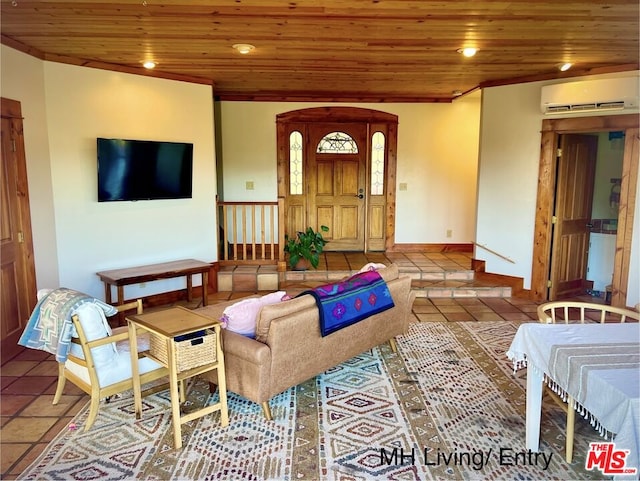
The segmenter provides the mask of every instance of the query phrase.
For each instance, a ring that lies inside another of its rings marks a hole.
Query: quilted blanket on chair
[[[81,292],[66,288],[60,288],[54,290],[37,302],[18,344],[32,349],[43,350],[55,355],[58,362],[66,362],[74,330],[71,318],[79,306],[86,303],[93,303],[104,310],[107,317],[117,313],[117,309],[112,306]]]
[[[355,275],[343,281],[324,285],[305,291],[298,295],[309,294],[314,297],[318,306],[320,322],[320,329],[323,337],[329,334],[380,312],[394,307],[394,303],[387,285],[378,272],[374,271],[366,271]]]

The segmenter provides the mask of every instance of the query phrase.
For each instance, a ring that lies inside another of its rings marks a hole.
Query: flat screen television
[[[98,176],[98,202],[192,198],[193,151],[193,144],[187,143],[97,138]]]

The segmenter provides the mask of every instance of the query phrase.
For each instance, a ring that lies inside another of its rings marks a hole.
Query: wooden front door
[[[308,217],[310,225],[317,229],[322,225],[329,226],[329,232],[324,236],[329,241],[324,250],[333,251],[363,251],[365,242],[366,163],[367,155],[367,129],[365,124],[327,124],[311,124],[309,131],[308,156]]]
[[[394,247],[395,227],[395,189],[397,154],[397,134],[398,116],[389,113],[354,107],[315,107],[283,113],[277,115],[278,197],[283,200],[283,208],[279,216],[280,243],[284,241],[285,234],[290,236],[311,226],[316,230],[323,224],[331,229],[325,236],[329,241],[324,250],[381,251]],[[350,139],[358,150],[351,149]],[[279,268],[284,269],[283,258]],[[335,148],[324,148],[333,144]]]
[[[0,160],[1,166],[1,224],[0,248],[1,270],[1,313],[0,326],[2,362],[12,357],[19,349],[17,342],[23,331],[30,314],[36,302],[35,267],[33,253],[25,156],[20,103],[12,100],[2,99],[1,106],[2,111]]]
[[[555,207],[555,223],[553,237],[549,300],[554,300],[584,293],[586,286],[587,268],[593,192],[598,139],[595,135],[569,134],[561,136],[558,163],[558,171]]]

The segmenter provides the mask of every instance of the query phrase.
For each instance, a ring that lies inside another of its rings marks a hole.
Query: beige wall
[[[0,96],[21,102],[25,140],[26,159],[29,189],[37,285],[41,287],[58,285],[59,281],[57,242],[55,227],[55,220],[47,122],[46,117],[44,63],[38,59],[2,45],[0,49],[1,70],[0,75]]]
[[[99,70],[49,62],[40,62],[44,82],[32,92],[6,91],[25,105],[37,104],[37,109],[24,111],[30,190],[36,242],[36,262],[38,269],[52,251],[58,262],[58,279],[37,277],[38,287],[66,286],[103,298],[103,287],[95,273],[102,270],[187,258],[212,261],[217,259],[217,233],[214,225],[216,184],[213,124],[213,100],[211,87],[206,86]],[[96,137],[192,142],[194,146],[193,199],[97,203]],[[185,287],[184,278],[149,283],[144,289],[134,285],[125,292],[127,298]],[[18,82],[28,76],[34,69],[24,70],[24,62],[9,58],[5,67],[5,47],[3,47],[3,97],[8,66]],[[55,224],[53,238],[50,224],[42,230],[39,225],[38,205],[44,205]],[[29,129],[32,114],[46,126],[46,135],[35,135]],[[35,160],[31,154],[43,140],[48,141],[48,157]],[[45,229],[46,240],[39,238]]]
[[[397,184],[407,183],[407,191],[397,191],[396,243],[421,243],[470,242],[474,239],[476,185],[480,106],[480,93],[475,93],[449,104],[339,104],[383,111],[399,115]],[[314,103],[283,103],[221,102],[221,155],[225,201],[245,200],[272,201],[277,198],[276,155],[276,115],[293,110],[327,105]],[[255,189],[251,191],[245,189],[246,181],[253,181]],[[452,237],[446,238],[446,230],[452,230]]]

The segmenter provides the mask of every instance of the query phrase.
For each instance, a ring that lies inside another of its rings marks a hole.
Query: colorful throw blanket
[[[74,331],[73,324],[71,319],[77,308],[86,303],[92,303],[104,310],[106,316],[117,314],[117,309],[112,306],[90,296],[68,288],[60,288],[54,290],[37,302],[18,344],[29,348],[46,351],[55,355],[58,362],[65,362],[67,358]]]
[[[378,272],[374,271],[366,271],[355,275],[341,282],[324,285],[304,292],[298,295],[310,294],[314,297],[318,306],[321,332],[323,337],[331,333],[348,326],[375,314],[394,307],[394,303],[387,285]]]

